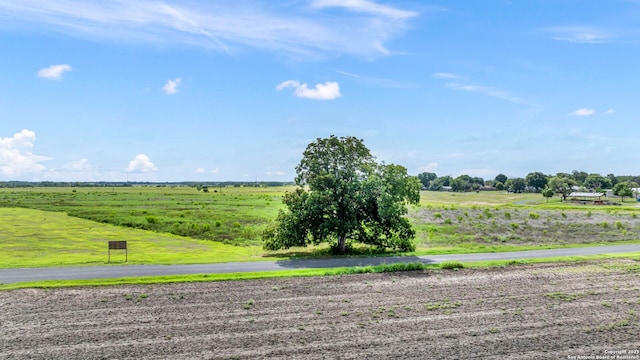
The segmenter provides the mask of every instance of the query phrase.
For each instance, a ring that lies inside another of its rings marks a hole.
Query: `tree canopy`
[[[536,189],[537,190],[544,189],[547,184],[548,180],[547,176],[541,172],[533,172],[528,174],[525,178],[526,185],[530,186]]]
[[[331,137],[323,139],[319,138],[307,146],[300,163],[296,168],[295,182],[299,186],[295,191],[285,194],[283,199],[286,209],[280,211],[273,225],[266,229],[264,235],[264,246],[268,251],[328,242],[337,253],[345,253],[351,242],[358,242],[375,246],[384,249],[388,248],[401,251],[409,251],[415,248],[412,242],[415,233],[405,216],[408,212],[406,204],[419,202],[421,183],[417,177],[409,176],[403,166],[391,164],[378,164],[360,139],[353,137]]]
[[[625,181],[616,184],[613,189],[614,194],[618,196],[621,196],[621,200],[624,201],[624,197],[629,197],[633,196],[633,190],[634,188],[638,188],[638,184],[634,182],[631,182]]]
[[[560,176],[551,177],[548,181],[548,187],[554,191],[562,196],[563,202],[571,192],[572,187],[576,184],[575,180],[567,176],[559,175]]]

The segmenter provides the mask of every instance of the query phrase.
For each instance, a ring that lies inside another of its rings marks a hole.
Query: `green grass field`
[[[96,188],[0,188],[0,267],[38,267],[106,264],[107,258],[107,244],[109,240],[128,240],[128,262],[134,264],[164,264],[270,260],[294,256],[316,256],[328,254],[327,248],[323,247],[272,252],[264,252],[261,247],[261,232],[282,207],[281,200],[283,193],[293,187],[235,187],[210,188],[207,194],[192,187],[148,187]],[[556,197],[548,202],[539,194],[510,194],[503,192],[460,193],[422,192],[420,205],[411,208],[409,216],[417,232],[415,254],[429,254],[507,251],[629,242],[637,242],[640,237],[639,207],[637,201],[627,200],[620,206],[594,207],[561,203]],[[124,252],[112,252],[112,264],[124,263]],[[375,249],[359,248],[361,254],[376,254]]]
[[[257,246],[235,246],[216,242],[105,224],[69,216],[64,213],[20,208],[0,208],[0,263],[2,268],[23,267],[37,267],[106,264],[108,256],[108,240],[128,240],[128,264],[162,264],[249,261],[263,260],[261,248]],[[112,252],[111,259],[113,264],[121,264],[125,262],[125,253],[119,250]]]

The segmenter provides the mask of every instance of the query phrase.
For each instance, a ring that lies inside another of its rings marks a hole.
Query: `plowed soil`
[[[465,269],[305,278],[159,285],[20,290],[0,292],[0,359],[243,359],[274,358],[298,359],[465,358],[523,359],[588,357],[640,359],[640,270],[638,262],[619,260],[612,261],[546,265],[522,265],[476,270]]]

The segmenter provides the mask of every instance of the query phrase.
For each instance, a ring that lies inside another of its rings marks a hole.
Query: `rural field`
[[[138,285],[49,289],[26,289],[0,292],[0,359],[109,359],[248,359],[271,358],[303,359],[350,358],[413,358],[566,359],[572,356],[610,356],[616,352],[637,360],[640,356],[640,262],[629,260],[603,260],[566,264],[513,265],[501,268],[417,271],[412,272],[159,285]]]
[[[195,187],[140,186],[130,187],[2,188],[0,193],[0,235],[4,240],[0,245],[0,262],[5,267],[100,265],[106,263],[106,245],[109,240],[129,240],[128,262],[132,264],[164,264],[270,260],[298,256],[327,256],[328,248],[324,246],[268,252],[262,249],[262,232],[282,207],[282,195],[294,187],[210,187],[208,192],[198,191]],[[635,200],[629,199],[620,206],[589,206],[561,203],[557,197],[548,202],[539,194],[511,194],[506,192],[454,193],[422,191],[420,205],[410,207],[408,215],[416,231],[416,254],[427,254],[506,251],[635,242],[640,238],[640,208]],[[355,247],[362,254],[380,253],[376,248]],[[123,256],[116,255],[113,263],[123,263]]]

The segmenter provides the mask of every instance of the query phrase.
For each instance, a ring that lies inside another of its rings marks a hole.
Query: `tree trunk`
[[[344,254],[346,249],[346,234],[340,234],[338,240],[338,244],[339,252],[342,254]]]

